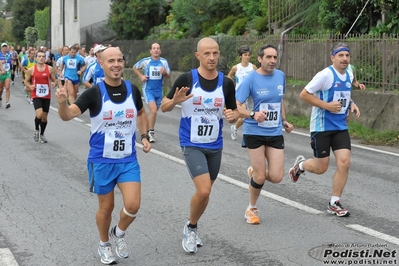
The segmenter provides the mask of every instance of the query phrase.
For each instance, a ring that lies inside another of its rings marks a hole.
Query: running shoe
[[[188,228],[187,223],[186,223],[183,230],[184,236],[182,240],[182,246],[184,250],[188,253],[195,253],[197,252],[196,233],[192,228]]]
[[[45,135],[40,135],[40,142],[43,143],[47,143],[47,139],[43,136]]]
[[[40,131],[36,130],[35,129],[33,137],[35,142],[38,142],[39,140],[39,132]]]
[[[150,143],[154,143],[155,141],[155,137],[154,139],[155,132],[153,131],[149,131],[149,135],[148,133],[149,137],[149,141]]]
[[[235,126],[236,125],[231,125],[231,137],[234,142],[237,138],[238,131]]]
[[[304,170],[300,170],[299,165],[301,162],[305,161],[305,157],[301,155],[298,155],[296,159],[294,164],[292,168],[291,167],[289,171],[289,175],[290,177],[292,182],[294,182],[294,183],[298,181],[300,175],[303,174],[304,174],[305,171]]]
[[[11,107],[10,103],[7,102],[5,108],[5,109],[9,109]]]
[[[335,201],[335,203],[331,205],[331,204],[329,201],[327,212],[334,214],[340,217],[348,217],[350,215],[349,211],[344,208],[343,207],[340,202],[341,201]]]
[[[117,263],[116,259],[113,253],[112,252],[111,245],[103,246],[99,245],[98,250],[98,254],[99,254],[101,258],[101,262],[108,265],[115,264]]]
[[[12,81],[11,84],[14,85],[14,81]]]
[[[189,230],[188,224],[189,226],[189,222],[188,220],[184,227],[183,231],[184,235],[188,234],[190,229],[195,232],[196,236],[196,241],[197,247],[201,247],[203,246],[203,242],[199,236],[197,228],[190,228]]]
[[[116,230],[116,226],[113,226],[109,232],[109,237],[113,239],[115,242],[116,247],[115,248],[116,254],[121,258],[128,258],[129,256],[129,249],[125,239],[124,235],[120,237],[116,236],[115,231]]]
[[[258,209],[256,208],[250,208],[246,210],[245,213],[244,217],[245,217],[247,223],[255,225],[260,224],[260,218],[258,216]]]

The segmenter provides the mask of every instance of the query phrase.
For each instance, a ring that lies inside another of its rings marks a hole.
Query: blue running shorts
[[[140,171],[140,167],[137,161],[133,162],[119,163],[95,163],[87,162],[88,176],[90,191],[94,193],[103,195],[113,191],[117,183],[130,182],[141,182]]]

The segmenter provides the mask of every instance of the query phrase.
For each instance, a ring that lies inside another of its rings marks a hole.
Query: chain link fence
[[[257,51],[263,44],[271,44],[277,47],[279,53],[278,68],[285,72],[288,79],[303,81],[308,81],[319,71],[331,64],[330,55],[331,47],[338,42],[345,42],[351,47],[351,63],[356,69],[356,77],[360,82],[365,83],[367,87],[391,91],[399,89],[399,55],[398,51],[399,41],[399,36],[393,35],[372,36],[368,35],[353,35],[344,37],[343,35],[299,35],[285,34],[283,35],[249,36],[229,36],[225,35],[214,37],[219,44],[221,53],[218,69],[227,74],[232,66],[240,61],[237,52],[238,47],[245,44],[250,45],[252,49],[252,63],[259,65],[257,59]],[[161,40],[157,41],[161,46],[162,56],[168,60],[172,71],[187,71],[198,66],[198,61],[194,55],[199,38],[178,40]],[[118,46],[125,55],[127,67],[132,67],[138,60],[149,55],[150,45],[156,41],[150,40],[135,40],[133,41],[117,41],[110,43],[114,46]]]

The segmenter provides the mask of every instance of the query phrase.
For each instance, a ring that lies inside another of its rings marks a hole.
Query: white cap
[[[6,46],[8,46],[7,43],[3,43],[2,42],[1,47]]]
[[[96,54],[96,53],[104,50],[108,47],[106,47],[101,44],[97,45],[94,47],[94,54]]]

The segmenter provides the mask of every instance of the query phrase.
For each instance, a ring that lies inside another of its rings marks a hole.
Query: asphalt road
[[[342,259],[346,265],[377,265],[375,253],[366,253],[374,250],[388,252],[383,260],[392,260],[388,265],[398,265],[397,252],[399,248],[399,179],[399,150],[353,145],[350,175],[342,200],[344,206],[350,210],[352,216],[340,219],[325,212],[331,191],[331,183],[335,162],[332,157],[330,169],[321,176],[307,174],[295,184],[291,183],[287,175],[280,184],[266,184],[258,205],[260,212],[261,224],[257,226],[247,225],[244,220],[244,211],[248,203],[246,170],[249,162],[245,149],[241,148],[241,131],[237,142],[230,139],[230,125],[225,122],[224,129],[225,144],[220,175],[213,188],[209,205],[199,224],[199,232],[205,244],[195,255],[186,254],[181,247],[183,225],[188,216],[190,198],[194,188],[182,159],[177,137],[180,109],[176,108],[171,113],[159,113],[156,126],[156,140],[150,153],[144,154],[138,144],[138,154],[142,172],[142,205],[137,219],[128,230],[127,237],[132,252],[130,258],[117,261],[121,265],[327,265],[328,254],[334,255],[333,259]],[[55,110],[57,104],[54,97],[46,134],[48,144],[33,143],[34,110],[24,97],[19,79],[16,84],[12,86],[11,108],[5,111],[4,106],[0,109],[0,185],[0,265],[14,266],[69,265],[102,265],[97,254],[98,236],[94,217],[97,206],[97,197],[88,192],[86,165],[90,121],[88,115],[84,114],[74,121],[62,122]],[[307,133],[296,131],[285,135],[286,144],[285,169],[286,174],[297,155],[312,156]],[[116,210],[122,207],[121,194],[116,190]],[[354,256],[354,251],[363,251],[366,257]],[[113,217],[113,225],[117,220],[119,211],[115,211]]]

